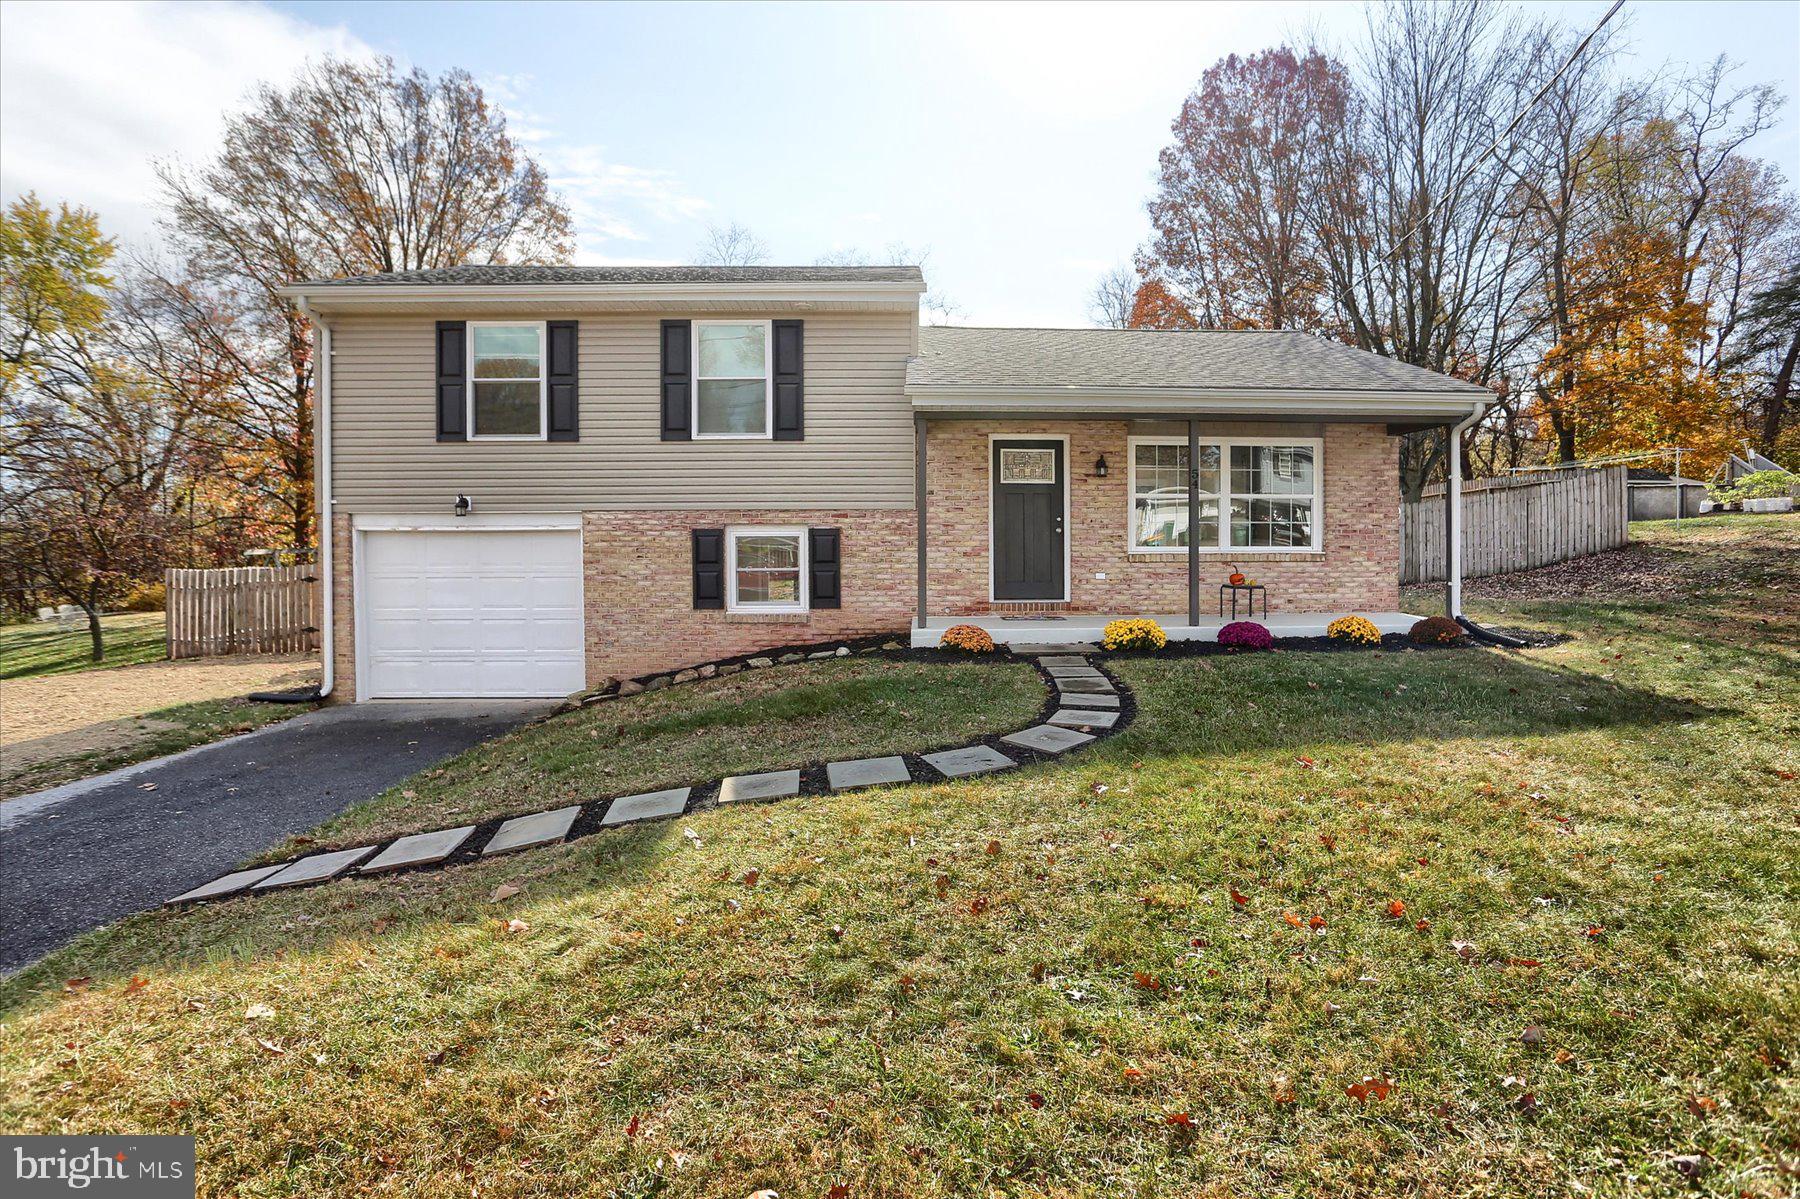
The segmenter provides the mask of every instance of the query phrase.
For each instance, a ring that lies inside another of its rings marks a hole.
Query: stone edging
[[[177,906],[329,882],[341,878],[429,870],[574,840],[604,829],[679,817],[726,804],[842,792],[873,786],[936,782],[996,772],[1058,756],[1125,729],[1136,716],[1135,698],[1113,675],[1089,661],[1090,650],[1070,647],[1067,653],[1054,650],[1029,654],[1047,688],[1047,700],[1033,724],[1011,733],[984,736],[952,748],[806,766],[747,775],[635,795],[609,798],[453,828],[410,834],[371,845],[322,852],[229,873],[166,901],[164,906]]]

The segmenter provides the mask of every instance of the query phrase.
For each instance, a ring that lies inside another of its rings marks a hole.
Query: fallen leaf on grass
[[[744,873],[740,881],[743,886],[750,887],[756,886],[760,877],[760,870],[757,868],[752,868]]]
[[[124,988],[125,993],[129,994],[140,990],[147,986],[149,980],[143,976],[134,974]]]
[[[1316,764],[1314,760],[1309,757],[1301,756],[1296,759],[1296,764],[1305,769],[1311,770],[1316,768]]]
[[[1415,926],[1416,931],[1423,933],[1430,931],[1431,927],[1429,920],[1422,918],[1416,921]]]
[[[521,888],[511,883],[502,883],[491,890],[489,898],[490,902],[497,902],[519,894]]]
[[[1144,1074],[1142,1070],[1135,1067],[1125,1067],[1122,1071],[1122,1077],[1126,1082],[1131,1083],[1139,1082],[1144,1078]]]
[[[528,931],[530,926],[527,922],[521,919],[514,918],[507,921],[505,927],[506,934],[520,934]]]
[[[969,902],[969,909],[971,914],[978,915],[986,911],[991,904],[991,900],[985,895],[978,895]]]
[[[1397,899],[1390,902],[1387,907],[1387,911],[1390,916],[1397,919],[1403,916],[1406,911],[1406,906],[1403,901]]]
[[[1002,849],[999,841],[996,839],[988,842],[985,848],[985,852],[989,855],[998,855]]]
[[[848,1185],[841,1184],[833,1184],[829,1189],[827,1195],[827,1199],[848,1199],[850,1192]]]
[[[1149,991],[1155,991],[1160,989],[1162,985],[1159,979],[1149,973],[1138,971],[1133,974],[1134,985],[1141,989]]]
[[[1529,958],[1507,958],[1506,963],[1511,966],[1529,968],[1536,968],[1541,966],[1540,960]]]
[[[1336,838],[1331,834],[1325,833],[1319,835],[1318,839],[1322,846],[1329,852],[1334,852],[1336,847]]]
[[[286,1051],[283,1047],[271,1041],[257,1037],[256,1044],[266,1052],[273,1056],[284,1056]]]
[[[640,1120],[638,1116],[634,1115],[628,1123],[625,1129],[625,1135],[629,1138],[634,1138],[638,1135],[640,1128]]]
[[[79,976],[65,980],[65,992],[82,993],[92,982],[91,976]]]
[[[1524,1114],[1529,1116],[1537,1114],[1539,1110],[1539,1105],[1534,1092],[1528,1090],[1522,1093],[1514,1102],[1514,1106]]]
[[[1708,1167],[1707,1155],[1703,1153],[1675,1155],[1670,1158],[1670,1165],[1684,1177],[1690,1180],[1698,1179],[1705,1173]]]
[[[1709,1097],[1694,1095],[1689,1095],[1685,1101],[1686,1106],[1691,1115],[1698,1117],[1704,1117],[1716,1111],[1718,1106],[1717,1101]]]
[[[1026,1098],[1029,1105],[1035,1110],[1043,1108],[1046,1102],[1043,1096],[1035,1092],[1031,1092]]]
[[[1378,1100],[1385,1100],[1393,1086],[1391,1079],[1368,1076],[1360,1082],[1345,1087],[1346,1094],[1364,1104],[1372,1097]]]
[[[271,1018],[276,1014],[274,1009],[269,1005],[258,1002],[248,1006],[245,1013],[245,1019],[250,1020]]]
[[[1521,1039],[1525,1044],[1541,1044],[1547,1039],[1542,1026],[1534,1025],[1528,1025],[1522,1030]]]
[[[1291,1106],[1297,1103],[1297,1095],[1291,1083],[1286,1077],[1277,1075],[1271,1081],[1271,1089],[1272,1101],[1278,1106]]]
[[[1287,923],[1296,928],[1303,927],[1304,923],[1300,917],[1292,912],[1285,912],[1283,918]]]
[[[1450,943],[1453,950],[1462,961],[1472,961],[1476,955],[1478,947],[1472,942],[1457,940],[1452,940]]]
[[[1235,887],[1227,887],[1230,898],[1234,905],[1241,907],[1248,903],[1249,897],[1237,891]]]
[[[1593,925],[1585,929],[1584,936],[1591,940],[1599,939],[1604,932],[1603,926]]]
[[[1181,1129],[1193,1129],[1195,1125],[1190,1113],[1184,1112],[1170,1114],[1165,1116],[1165,1124]]]

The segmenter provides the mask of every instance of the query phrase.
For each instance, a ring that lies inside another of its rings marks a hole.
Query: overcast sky
[[[710,223],[743,222],[768,241],[774,262],[807,263],[834,249],[880,250],[894,241],[929,250],[928,275],[977,324],[1085,325],[1087,293],[1096,274],[1129,256],[1148,231],[1142,208],[1171,118],[1202,70],[1222,56],[1313,36],[1341,45],[1362,28],[1360,5],[1235,2],[1179,5],[732,6],[527,4],[0,4],[0,191],[8,199],[26,190],[98,209],[108,230],[137,243],[155,238],[153,157],[207,155],[226,113],[260,80],[283,81],[310,55],[383,53],[433,71],[460,65],[483,82],[548,169],[577,216],[580,262],[688,261]],[[1723,3],[1632,3],[1620,15],[1638,68],[1680,70],[1724,54],[1743,64],[1742,82],[1775,82],[1790,99],[1780,124],[1753,147],[1800,180],[1800,0]],[[1588,29],[1605,2],[1521,4]]]

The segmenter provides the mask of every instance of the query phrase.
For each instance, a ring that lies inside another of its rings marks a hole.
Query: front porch
[[[931,616],[911,631],[911,648],[928,648],[938,646],[945,630],[955,625],[969,624],[986,630],[998,645],[1073,644],[1099,644],[1107,622],[1145,614],[1082,614],[1025,618],[992,616]],[[1324,637],[1328,623],[1351,612],[1275,612],[1254,618],[1276,637]],[[1232,618],[1206,618],[1191,623],[1185,614],[1147,614],[1159,624],[1171,641],[1215,641],[1219,632]],[[1356,612],[1372,621],[1382,634],[1405,634],[1421,617],[1397,611],[1376,612]]]

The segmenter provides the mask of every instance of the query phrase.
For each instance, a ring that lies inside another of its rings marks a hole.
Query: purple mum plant
[[[1219,644],[1238,649],[1253,650],[1271,650],[1273,645],[1273,637],[1269,630],[1259,623],[1248,621],[1237,621],[1226,625],[1220,629],[1217,639]]]

